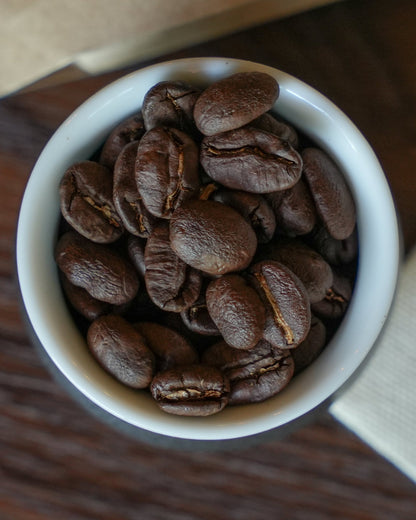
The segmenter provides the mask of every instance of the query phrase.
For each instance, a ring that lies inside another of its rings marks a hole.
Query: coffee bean
[[[110,304],[93,298],[86,290],[73,284],[63,275],[61,277],[61,282],[63,290],[72,307],[87,320],[91,321],[102,315],[111,313],[113,306]]]
[[[310,327],[310,302],[305,288],[297,276],[284,265],[275,261],[269,260],[256,263],[250,267],[251,282],[259,294],[266,308],[266,320],[263,337],[273,345],[282,349],[295,347],[305,339]]]
[[[170,221],[170,239],[172,248],[183,261],[195,268],[212,275],[219,275],[244,269],[249,265],[254,255],[257,244],[257,238],[252,228],[242,216],[233,209],[215,201],[194,200],[183,204],[173,215]]]
[[[132,263],[140,277],[144,280],[145,274],[145,257],[144,259],[146,242],[145,238],[140,238],[133,235],[129,235],[127,241],[127,249],[128,255]]]
[[[288,142],[293,148],[297,149],[299,145],[299,138],[297,132],[294,127],[278,119],[269,113],[265,113],[249,123],[249,125],[267,132],[271,133]]]
[[[156,371],[166,370],[178,366],[195,364],[199,361],[197,352],[189,342],[181,334],[170,328],[155,322],[136,322],[134,327],[145,339],[148,346],[156,358]]]
[[[298,152],[287,142],[274,135],[252,127],[245,127],[203,139],[201,147],[200,160],[205,170],[211,178],[229,188],[256,193],[268,193],[287,189],[293,186],[300,179],[302,168],[302,159]]]
[[[199,97],[195,104],[194,113],[194,118],[197,126],[203,134],[209,136],[241,127],[253,120],[271,108],[279,95],[279,86],[274,78],[264,73],[256,72],[241,72],[220,80],[207,87]]]
[[[145,132],[145,129],[142,116],[139,114],[135,114],[135,115],[128,117],[115,127],[106,140],[100,153],[99,162],[111,170],[113,169],[118,156],[124,147],[129,143],[133,141],[139,141]]]
[[[184,314],[187,313],[191,314],[191,310],[198,304],[199,299],[187,309],[179,313],[173,312],[163,312],[163,316],[161,316],[158,322],[168,327],[173,329],[186,338],[194,347],[199,353],[207,346],[211,344],[218,339],[219,333],[211,319],[211,324],[215,327],[215,331],[211,335],[208,330],[202,329],[201,333],[193,329],[186,324],[186,319],[183,318]],[[202,322],[202,316],[200,324],[203,328],[205,323]],[[208,315],[207,310],[205,315]]]
[[[265,195],[274,212],[277,228],[282,232],[289,235],[305,235],[313,230],[317,220],[317,216],[314,202],[307,186],[302,177],[292,188],[282,191],[270,193]]]
[[[152,234],[147,241],[145,249],[145,282],[148,293],[153,302],[161,308],[166,311],[180,312],[194,303],[198,298],[202,282],[201,274],[181,260],[172,249],[169,237],[169,230],[167,222],[161,222],[154,230]]]
[[[190,331],[205,336],[217,336],[221,334],[211,317],[208,311],[205,296],[205,291],[202,290],[198,299],[193,304],[183,311],[182,310],[181,315],[183,322]]]
[[[126,230],[133,235],[144,238],[148,238],[156,224],[156,219],[146,208],[138,191],[135,175],[135,167],[138,145],[138,141],[133,141],[125,146],[118,157],[114,167],[114,174],[113,197],[115,207],[123,223]]]
[[[216,367],[220,369],[230,381],[230,389],[229,404],[235,405],[261,402],[279,393],[290,381],[294,372],[294,364],[292,356],[289,350],[281,350],[262,339],[255,347],[249,350],[244,350],[232,348],[226,342],[221,341],[208,348],[203,355],[202,362]]]
[[[125,385],[137,389],[146,388],[152,380],[154,368],[154,357],[140,333],[122,317],[113,315],[105,315],[93,321],[88,330],[87,337],[87,343],[93,355],[108,372]]]
[[[225,204],[231,207],[240,213],[251,225],[256,234],[259,243],[268,243],[272,238],[276,228],[276,220],[272,209],[264,197],[258,194],[241,191],[222,188],[215,191],[211,199]]]
[[[326,328],[322,321],[312,314],[311,321],[311,325],[310,330],[304,341],[303,341],[295,348],[291,350],[291,353],[294,361],[295,369],[295,374],[299,373],[310,365],[315,361],[325,346],[326,336]]]
[[[313,246],[330,264],[337,265],[350,263],[356,259],[358,250],[358,241],[356,229],[354,230],[352,234],[343,240],[337,240],[330,235],[324,226],[318,226],[313,232],[311,236],[311,242]]]
[[[264,256],[271,260],[275,260],[287,266],[302,282],[308,294],[310,303],[314,303],[323,299],[333,283],[333,273],[330,265],[324,259],[321,255],[298,239],[286,239],[278,240],[267,249]]]
[[[178,81],[162,81],[151,88],[146,94],[143,101],[142,110],[146,131],[159,126],[173,127],[192,135],[196,133],[196,128],[193,119],[193,112],[195,103],[200,94],[200,90],[189,84]]]
[[[336,164],[326,153],[319,149],[315,148],[307,148],[302,152],[302,156],[304,163],[304,174],[315,202],[316,209],[323,223],[332,237],[339,240],[343,240],[350,236],[354,230],[356,221],[355,206],[350,190],[339,168]]]
[[[228,379],[215,367],[199,364],[183,367],[178,367],[158,373],[154,378],[150,387],[152,395],[161,409],[172,414],[188,416],[208,416],[220,411],[227,405],[230,387]]]
[[[58,266],[72,284],[85,289],[93,298],[116,305],[120,305],[131,301],[137,293],[139,286],[139,280],[133,266],[120,254],[108,246],[92,242],[70,230],[60,238],[55,249],[55,258]]]
[[[186,134],[177,129],[164,127],[158,127],[148,131],[139,143],[135,168],[138,191],[146,207],[151,214],[157,217],[168,219],[183,202],[195,196],[199,190],[198,157],[198,149],[194,141]]]
[[[249,286],[243,277],[235,274],[229,274],[212,281],[209,285],[206,292],[206,301],[209,314],[221,333],[225,341],[234,348],[249,349],[253,347],[259,342],[262,337],[265,321],[266,312],[261,300],[255,290]]]
[[[342,317],[346,312],[352,293],[352,282],[347,277],[334,273],[334,278],[332,286],[327,291],[325,296],[321,301],[313,303],[311,306],[312,311],[320,317],[330,319],[336,319]]]
[[[117,213],[113,203],[113,180],[111,171],[96,162],[87,160],[76,163],[67,169],[61,181],[59,190],[62,215],[72,227],[82,235],[91,240],[98,243],[110,243],[118,239],[123,233],[122,221]]]

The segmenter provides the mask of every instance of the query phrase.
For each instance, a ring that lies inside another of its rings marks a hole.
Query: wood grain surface
[[[182,445],[172,446],[133,436],[89,413],[55,378],[32,341],[21,314],[14,264],[15,231],[20,201],[33,164],[50,136],[75,107],[94,92],[122,74],[149,62],[119,71],[0,100],[0,520],[136,520],[212,520],[306,519],[407,520],[416,518],[416,486],[324,411],[283,438],[265,438],[260,442],[217,451]],[[416,189],[415,184],[416,130],[416,3],[412,1],[343,1],[341,2],[190,48],[152,61],[191,56],[227,56],[257,61],[285,70],[319,89],[349,115],[372,144],[384,168],[394,194],[403,229],[404,244],[407,251],[416,243]]]

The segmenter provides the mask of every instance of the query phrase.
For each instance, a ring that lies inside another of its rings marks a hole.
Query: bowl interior
[[[382,169],[370,146],[350,120],[325,97],[295,78],[276,69],[247,61],[217,58],[193,58],[162,63],[135,72],[104,88],[79,107],[57,130],[38,159],[27,185],[20,211],[17,238],[17,264],[20,287],[26,311],[39,341],[62,374],[89,399],[113,415],[133,425],[153,432],[187,439],[210,440],[243,437],[275,428],[299,417],[319,405],[339,388],[362,362],[376,340],[390,309],[396,284],[399,261],[399,236],[394,205]],[[280,95],[273,109],[310,137],[336,160],[346,176],[356,202],[359,243],[359,261],[356,285],[348,311],[338,331],[317,361],[294,379],[285,390],[275,397],[259,404],[227,408],[219,414],[204,418],[189,418],[173,416],[160,411],[148,395],[124,387],[103,371],[92,358],[68,311],[61,292],[53,253],[59,215],[58,185],[65,169],[75,161],[87,158],[94,152],[117,123],[137,111],[147,90],[157,82],[168,79],[185,80],[202,86],[235,72],[252,70],[263,71],[275,77],[280,85]]]

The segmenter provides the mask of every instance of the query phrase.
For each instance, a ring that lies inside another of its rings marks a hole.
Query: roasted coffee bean
[[[343,240],[338,240],[332,237],[328,232],[325,227],[319,225],[313,232],[311,236],[311,242],[315,248],[330,264],[337,265],[346,264],[352,262],[357,257],[358,249],[358,242],[356,228],[351,235]]]
[[[354,230],[356,220],[355,205],[349,188],[339,168],[335,163],[326,153],[319,149],[315,148],[307,148],[302,152],[302,156],[304,163],[304,174],[315,202],[317,212],[330,235],[334,238],[339,240],[343,240],[350,236]]]
[[[311,305],[312,312],[322,318],[335,319],[342,317],[345,313],[352,295],[352,282],[346,277],[338,274],[334,272],[334,278],[332,286],[327,292],[325,296],[322,300]]]
[[[122,317],[113,315],[105,315],[92,322],[87,332],[87,343],[93,355],[104,368],[114,377],[125,385],[130,387],[139,389],[148,387],[152,379],[154,371],[154,356],[148,347],[142,335]]]
[[[270,113],[264,113],[249,124],[249,125],[262,130],[273,134],[288,142],[293,148],[297,149],[299,145],[299,138],[297,133],[295,129],[289,124],[279,120]]]
[[[229,188],[256,193],[268,193],[287,189],[293,186],[300,179],[302,168],[302,159],[298,152],[287,142],[274,135],[252,127],[246,127],[213,136],[204,138],[201,146],[200,161],[205,170],[211,178]]]
[[[200,295],[196,302],[195,302],[188,308],[181,312],[181,315],[183,322],[190,331],[205,336],[217,336],[221,334],[211,317],[208,311],[205,296],[205,292],[203,289]]]
[[[186,325],[182,315],[198,303],[196,302],[187,309],[180,313],[172,312],[163,312],[163,314],[158,321],[160,323],[176,331],[187,339],[199,353],[209,345],[218,340],[219,334],[218,330],[212,334],[201,334],[198,332],[192,331],[191,328]]]
[[[204,353],[202,359],[203,363],[214,366],[220,369],[230,381],[230,388],[229,405],[235,405],[261,402],[279,393],[291,380],[294,372],[294,364],[292,356],[289,350],[281,350],[262,339],[255,347],[249,350],[244,350],[232,348],[224,341],[219,342],[207,349]]]
[[[308,293],[310,303],[314,303],[323,299],[333,283],[333,273],[330,265],[324,259],[321,255],[298,239],[280,239],[270,246],[265,254],[268,259],[278,261],[285,265],[300,279]]]
[[[277,227],[286,234],[290,236],[297,235],[303,235],[312,231],[316,223],[317,216],[314,202],[307,186],[302,177],[293,187],[283,191],[266,194],[265,196],[274,211]]]
[[[199,155],[198,148],[195,143],[187,134],[173,128],[158,127],[148,131],[141,140],[138,149],[135,169],[137,186],[141,197],[145,205],[151,214],[157,217],[168,219],[177,207],[190,198],[194,197],[199,191]]]
[[[257,245],[257,238],[252,228],[240,214],[230,207],[215,201],[193,200],[186,203],[176,210],[170,221],[170,239],[172,248],[183,261],[195,268],[212,275],[219,275],[244,269],[249,265],[254,255]]]
[[[94,243],[71,230],[60,237],[55,250],[55,258],[58,266],[72,284],[85,289],[93,298],[116,305],[125,304],[133,299],[139,288],[139,279],[133,266],[120,254],[108,246]]]
[[[259,342],[262,337],[265,321],[266,311],[259,296],[253,288],[249,286],[242,276],[234,274],[229,274],[212,281],[207,288],[206,295],[207,308],[212,319],[217,326],[227,344],[235,348],[242,349],[248,349],[252,348]]]
[[[159,126],[173,127],[192,135],[196,133],[196,128],[193,119],[193,112],[195,103],[201,92],[198,88],[183,82],[177,81],[163,81],[153,86],[146,94],[143,101],[142,110],[146,131]]]
[[[299,373],[315,361],[325,346],[326,336],[326,328],[322,321],[312,314],[310,331],[304,341],[299,344],[300,345],[291,351],[295,367],[295,375]]]
[[[144,259],[145,252],[146,240],[142,238],[137,237],[133,235],[129,235],[127,241],[127,247],[128,255],[137,272],[143,280],[145,276],[145,257]]]
[[[126,230],[133,235],[145,238],[149,237],[155,224],[157,219],[147,210],[138,191],[135,175],[135,167],[138,145],[138,141],[134,141],[126,145],[120,153],[114,167],[114,174],[113,197],[115,207],[123,223]]]
[[[247,124],[271,108],[279,95],[279,85],[273,77],[261,72],[241,72],[220,80],[212,84],[205,89],[196,101],[194,111],[194,117],[196,125],[203,134],[209,136],[237,128]]]
[[[183,367],[178,367],[158,373],[154,378],[150,387],[152,395],[161,409],[168,413],[186,416],[208,416],[220,411],[227,405],[230,388],[229,382],[219,369],[206,365],[199,364]]]
[[[145,339],[148,346],[156,358],[156,371],[164,370],[178,366],[196,364],[199,360],[198,353],[185,337],[174,330],[158,323],[152,322],[136,322],[134,327]]]
[[[188,265],[178,257],[176,253],[172,250],[169,237],[169,228],[167,222],[162,221],[154,230],[151,236],[147,241],[145,249],[145,282],[148,293],[153,302],[162,309],[167,311],[180,312],[194,303],[197,299],[199,295],[202,282],[202,278],[200,273]]]
[[[274,234],[276,227],[276,221],[274,213],[271,207],[263,196],[258,194],[223,188],[214,191],[212,199],[225,204],[233,208],[241,214],[251,225],[256,234],[259,243],[265,243],[270,241]]]
[[[99,162],[111,170],[113,169],[118,156],[124,147],[124,146],[133,141],[139,141],[145,132],[143,120],[141,115],[137,114],[127,118],[114,128],[105,142],[100,155]]]
[[[270,260],[256,263],[249,270],[252,283],[259,294],[266,308],[266,322],[263,337],[273,345],[283,349],[294,348],[305,339],[310,327],[310,304],[307,292],[304,286],[297,276],[284,265],[275,261]]]
[[[96,162],[87,160],[76,163],[67,169],[61,181],[59,190],[62,215],[73,228],[88,239],[98,243],[109,243],[119,239],[123,232],[122,222],[116,211],[113,202],[113,184],[112,173],[107,168]]]
[[[108,303],[95,299],[84,289],[73,284],[63,275],[61,277],[61,282],[64,293],[72,307],[81,315],[88,320],[91,321],[102,315],[111,313],[114,306]]]

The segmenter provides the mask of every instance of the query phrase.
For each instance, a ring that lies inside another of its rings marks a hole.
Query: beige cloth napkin
[[[52,75],[43,85],[92,73],[98,73],[125,66],[238,30],[325,4],[335,0],[209,0],[116,0],[0,0],[0,96],[8,94],[66,67],[71,67],[65,74]]]
[[[416,296],[416,247],[406,261],[401,273],[396,298],[390,318],[373,354],[364,370],[348,389],[331,407],[330,411],[335,417],[396,466],[416,483]]]

